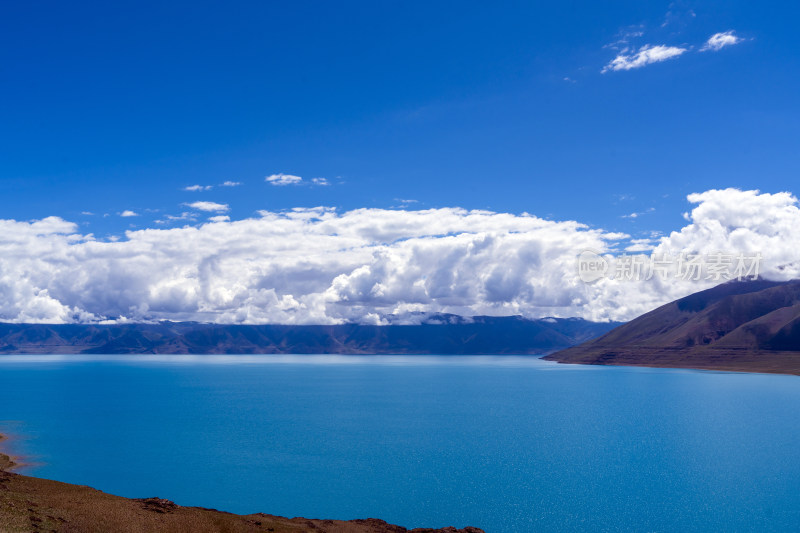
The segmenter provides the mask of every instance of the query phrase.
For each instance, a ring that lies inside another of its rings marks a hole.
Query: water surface
[[[128,497],[162,496],[183,505],[211,507],[239,513],[265,512],[283,515],[343,519],[377,517],[408,527],[477,526],[494,533],[549,531],[796,531],[800,526],[800,386],[798,377],[674,370],[562,365],[523,357],[246,356],[2,356],[0,360],[0,430],[20,435],[10,446],[37,462],[25,473],[89,486]]]

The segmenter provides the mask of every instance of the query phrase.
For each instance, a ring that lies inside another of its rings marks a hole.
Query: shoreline
[[[800,376],[800,352],[713,348],[705,347],[700,349],[666,348],[643,346],[631,346],[621,347],[608,343],[596,344],[591,341],[586,344],[573,347],[542,356],[542,360],[566,364],[580,364],[598,366],[620,366],[720,371],[742,373]]]
[[[0,433],[0,471],[11,471],[25,465],[21,462],[20,457],[4,453],[6,451],[4,444],[8,442],[9,438],[6,434]]]
[[[627,362],[605,362],[577,361],[553,359],[548,359],[549,356],[543,356],[539,359],[559,364],[572,365],[617,367],[654,368],[661,369],[684,370],[690,370],[712,372],[720,372],[740,374],[771,375],[796,376],[800,376],[800,371],[787,370],[751,369],[743,367],[732,366],[728,367],[707,365],[709,366],[696,365],[690,366],[678,364],[672,365],[668,364],[643,362],[639,363]]]
[[[195,533],[249,533],[253,532],[290,533],[313,532],[320,533],[486,533],[481,529],[474,527],[433,529],[427,528],[409,529],[372,518],[349,520],[308,519],[300,517],[290,518],[260,513],[240,515],[214,509],[180,506],[169,500],[156,497],[142,498],[127,498],[110,494],[88,487],[24,475],[9,471],[22,465],[13,456],[2,453],[3,443],[8,441],[8,436],[0,433],[0,530],[5,531],[40,531],[98,533],[113,531],[120,533],[137,533],[144,531],[171,533],[184,533],[189,530]]]
[[[696,370],[748,374],[800,376],[800,366],[794,365],[790,368],[780,368],[780,365],[766,366],[762,361],[748,360],[742,363],[740,353],[721,362],[718,357],[712,360],[694,357],[703,361],[688,362],[689,356],[670,361],[642,360],[625,357],[612,358],[606,357],[593,358],[584,356],[575,357],[571,355],[579,346],[549,353],[525,354],[444,354],[360,353],[356,354],[342,353],[307,354],[171,354],[144,353],[118,354],[70,354],[60,353],[18,354],[0,353],[0,362],[41,362],[44,358],[48,361],[52,358],[64,358],[58,361],[79,363],[89,360],[145,361],[160,360],[178,361],[190,363],[206,362],[215,358],[226,358],[231,361],[263,362],[269,360],[285,362],[290,358],[296,358],[295,362],[312,363],[321,358],[343,358],[356,357],[378,361],[396,358],[422,359],[427,358],[447,359],[472,358],[513,358],[521,360],[528,359],[567,365],[602,366],[653,368],[680,370]],[[4,456],[16,463],[15,469],[29,466],[22,456]],[[800,359],[800,352],[792,352],[790,355]]]

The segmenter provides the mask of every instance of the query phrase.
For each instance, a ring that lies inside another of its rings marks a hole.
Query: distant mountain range
[[[780,282],[755,280],[728,283],[676,300],[623,325],[596,339],[549,355],[545,359],[568,363],[675,367],[800,374],[800,281]]]
[[[86,324],[45,325],[0,323],[0,353],[17,354],[243,354],[544,354],[580,343],[607,332],[619,323],[597,323],[575,318],[564,319],[548,318],[533,320],[517,317],[464,317],[443,314],[427,317],[423,324],[374,326],[353,324],[335,325],[225,325],[187,322],[173,323],[104,325]]]

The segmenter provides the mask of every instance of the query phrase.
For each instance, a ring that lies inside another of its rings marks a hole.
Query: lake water
[[[0,431],[16,434],[10,448],[37,463],[23,473],[85,485],[128,497],[162,496],[183,505],[211,507],[234,512],[345,519],[376,517],[408,527],[479,526],[491,533],[555,531],[797,531],[800,526],[800,381],[799,377],[672,370],[560,365],[526,357],[248,356],[163,357],[0,356]]]

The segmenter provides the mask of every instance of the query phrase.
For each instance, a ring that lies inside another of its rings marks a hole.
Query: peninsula
[[[565,363],[687,368],[800,375],[800,280],[779,282],[762,280],[728,282],[669,303],[612,330],[604,335],[579,345],[547,355],[544,359]]]

